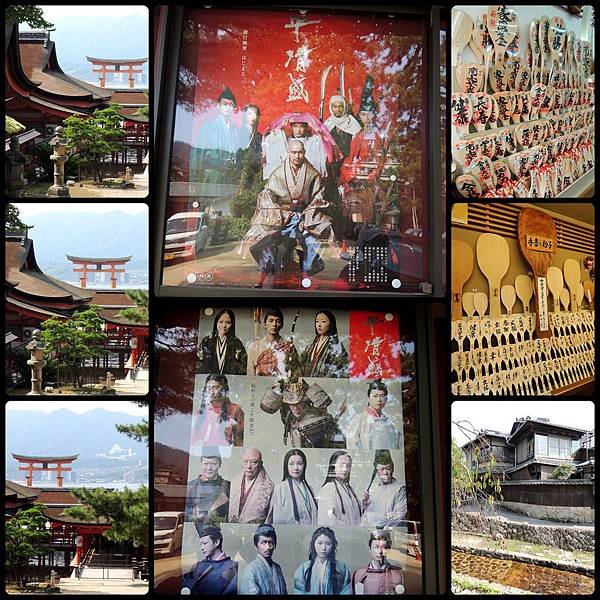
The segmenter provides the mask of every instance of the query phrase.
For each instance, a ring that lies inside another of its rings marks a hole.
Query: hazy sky
[[[52,412],[65,408],[75,413],[82,414],[98,408],[102,408],[111,412],[121,412],[133,415],[148,416],[148,407],[140,407],[133,403],[126,401],[107,400],[101,401],[78,401],[46,400],[25,401],[19,400],[17,401],[11,401],[6,404],[6,410],[36,410],[46,412]]]
[[[73,212],[96,213],[100,214],[115,211],[121,211],[130,214],[138,214],[145,211],[147,212],[148,208],[144,203],[97,203],[93,202],[87,203],[80,202],[60,203],[51,202],[53,203],[14,203],[20,212],[20,216],[24,218],[31,215],[35,215],[48,212]]]
[[[113,17],[117,16],[124,17],[129,15],[136,14],[148,16],[148,8],[144,6],[124,6],[112,5],[108,6],[96,5],[91,6],[81,5],[39,5],[42,10],[46,19],[55,24],[61,17],[70,16],[104,16],[108,13]]]
[[[458,421],[469,421],[475,430],[490,429],[505,433],[509,432],[515,419],[528,416],[532,418],[545,417],[554,423],[586,430],[594,430],[594,407],[591,401],[577,401],[564,399],[555,401],[504,401],[482,400],[453,402],[451,410],[452,427],[451,432],[453,437],[460,446],[469,440],[454,423]]]

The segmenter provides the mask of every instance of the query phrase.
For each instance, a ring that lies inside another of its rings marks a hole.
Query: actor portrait
[[[321,176],[306,158],[306,150],[302,140],[296,139],[289,143],[287,156],[282,165],[278,166],[269,177],[264,189],[257,197],[257,207],[251,222],[251,227],[245,235],[241,246],[249,246],[249,250],[259,267],[260,273],[256,287],[262,287],[268,273],[276,273],[294,262],[294,252],[299,257],[301,280],[324,269],[324,263],[319,253],[320,244],[319,239],[333,241],[332,218],[323,210],[329,208],[329,202],[323,198],[323,188]]]
[[[284,422],[284,444],[287,445],[289,439],[293,447],[316,448],[346,448],[346,440],[338,425],[338,419],[345,408],[344,404],[335,418],[326,410],[332,401],[329,395],[316,383],[309,386],[305,380],[301,379],[299,381],[286,379],[283,383],[281,415]]]
[[[293,449],[286,453],[283,463],[283,480],[275,486],[272,499],[270,515],[267,521],[276,524],[317,525],[317,502],[312,489],[306,480],[307,458],[301,450]]]
[[[230,401],[228,381],[226,375],[210,374],[206,379],[201,395],[200,407],[195,420],[192,436],[192,445],[227,446],[231,445],[238,446],[243,446],[244,432],[244,412],[241,406]]]
[[[190,180],[205,183],[220,184],[224,183],[224,175],[227,168],[235,164],[237,151],[240,147],[240,131],[232,119],[237,103],[234,95],[229,88],[225,87],[216,101],[217,114],[215,118],[203,124],[194,143],[190,156]]]
[[[234,478],[231,484],[229,507],[229,522],[250,523],[265,523],[270,506],[274,485],[263,466],[262,453],[256,448],[246,448],[242,456],[243,468],[241,473]]]
[[[319,525],[330,526],[346,526],[355,527],[360,525],[362,508],[355,492],[350,484],[350,477],[352,462],[350,455],[344,451],[336,451],[330,457],[327,476],[318,496],[318,519]]]
[[[315,336],[312,342],[300,355],[300,359],[303,375],[309,377],[321,377],[348,378],[349,362],[348,354],[338,336],[337,325],[335,316],[330,310],[321,310],[316,313],[314,322]]]
[[[369,541],[369,548],[371,556],[371,560],[367,567],[360,568],[352,574],[352,590],[355,595],[399,595],[405,592],[403,569],[398,565],[393,564],[388,561],[386,556],[392,545],[391,533],[386,530],[376,530],[370,532]]]
[[[258,526],[253,539],[257,552],[256,558],[248,564],[241,578],[240,593],[251,595],[287,595],[286,583],[280,565],[273,560],[273,555],[277,545],[277,536],[274,528],[269,524]]]
[[[388,401],[388,389],[386,384],[377,378],[369,384],[367,392],[368,400],[367,408],[358,418],[352,432],[349,436],[348,443],[349,448],[366,449],[389,448],[396,449],[401,447],[402,435],[396,428],[391,419],[382,412]]]
[[[371,481],[363,497],[363,505],[364,511],[360,525],[375,527],[396,526],[406,519],[407,510],[406,487],[402,485],[393,476],[394,464],[389,450],[376,450],[374,461],[374,469]]]
[[[320,527],[313,533],[309,548],[309,560],[301,564],[295,572],[294,581],[294,594],[317,595],[347,595],[351,594],[350,572],[346,564],[336,558],[338,543],[333,530],[328,527]]]
[[[185,588],[188,595],[209,595],[213,596],[224,595],[233,595],[237,593],[238,563],[230,559],[222,549],[223,537],[220,528],[215,526],[209,526],[199,530],[199,544],[203,559],[195,564],[191,570],[183,575],[183,583],[182,596]]]
[[[256,155],[260,156],[262,151],[262,144],[263,136],[258,130],[258,126],[260,118],[260,111],[259,107],[253,104],[247,104],[242,111],[242,126],[240,130],[240,149],[247,150]]]
[[[221,465],[221,458],[218,447],[204,447],[200,459],[199,476],[188,483],[185,514],[186,521],[203,522],[210,516],[216,516],[221,521],[226,521],[229,500],[230,482],[224,479],[219,473]]]
[[[235,327],[235,313],[231,310],[225,307],[216,314],[211,335],[205,337],[201,340],[198,352],[199,366],[198,373],[204,373],[245,375],[247,370],[247,354],[243,344],[236,336]]]
[[[272,308],[264,312],[263,321],[265,336],[251,343],[248,348],[247,374],[252,375],[287,377],[297,375],[299,371],[299,357],[296,349],[292,341],[286,340],[279,334],[284,325],[283,314],[279,308]]]
[[[344,157],[349,156],[351,143],[354,135],[362,130],[361,125],[349,111],[345,98],[340,95],[333,95],[330,99],[329,107],[330,113],[330,117],[326,120],[324,124],[328,128],[341,151]]]

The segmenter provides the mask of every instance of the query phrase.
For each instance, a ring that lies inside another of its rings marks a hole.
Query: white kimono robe
[[[318,524],[321,526],[359,526],[361,518],[361,509],[357,495],[351,493],[352,489],[349,484],[343,484],[334,479],[321,488],[318,498],[318,504],[319,508],[318,517]]]
[[[275,524],[297,524],[294,518],[293,502],[288,481],[286,480],[276,486],[272,497],[271,510],[267,522]],[[315,502],[306,482],[297,483],[293,479],[292,484],[293,488],[300,521],[299,525],[317,525],[317,505]]]
[[[368,409],[358,416],[355,427],[348,438],[348,448],[367,449],[395,449],[400,447],[402,436],[390,418],[382,412],[380,418],[372,411]]]
[[[361,519],[361,525],[372,527],[397,526],[402,521],[406,519],[407,509],[406,490],[405,486],[401,486],[395,478],[390,484],[383,484],[379,481],[372,484],[369,490],[370,501]]]

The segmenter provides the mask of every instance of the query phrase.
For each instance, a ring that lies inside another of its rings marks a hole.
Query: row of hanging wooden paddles
[[[458,353],[471,352],[478,350],[486,350],[485,361],[487,363],[487,350],[496,350],[496,355],[507,360],[512,360],[519,356],[521,351],[527,353],[553,347],[560,351],[560,355],[565,356],[572,351],[592,350],[594,346],[594,312],[582,311],[577,313],[563,312],[555,314],[551,324],[553,336],[549,338],[534,338],[536,319],[533,313],[506,315],[496,319],[485,317],[464,319],[452,321],[451,338],[456,342]],[[479,365],[482,361],[482,355],[478,353],[463,357],[463,362],[470,363],[474,361]]]
[[[479,268],[488,281],[489,294],[482,292],[468,292],[463,294],[463,287],[473,273],[475,259],[472,247],[464,241],[452,240],[452,319],[461,319],[463,310],[471,318],[476,312],[480,317],[486,314],[489,306],[489,317],[496,318],[502,314],[501,303],[506,307],[506,314],[511,314],[517,298],[521,301],[525,313],[530,312],[530,303],[534,293],[534,283],[528,275],[520,275],[515,278],[514,284],[501,285],[511,263],[508,243],[502,236],[491,233],[484,233],[477,238],[476,251],[477,261]],[[545,298],[538,297],[538,303],[543,302],[546,306],[548,290],[552,296],[554,312],[561,312],[561,302],[565,310],[577,311],[581,308],[584,298],[589,309],[593,308],[594,288],[591,280],[581,281],[581,270],[578,260],[566,258],[561,269],[555,266],[546,267],[543,277],[547,283],[543,284]],[[537,243],[550,243],[547,239],[540,236]]]
[[[513,7],[503,5],[489,7],[487,12],[473,19],[463,11],[455,7],[452,12],[452,66],[457,65],[457,80],[464,80],[474,64],[461,65],[463,49],[469,45],[477,60],[484,64],[483,85],[482,90],[487,91],[489,85],[494,93],[511,89],[523,91],[527,86],[541,83],[565,87],[584,87],[591,74],[592,52],[590,43],[579,39],[572,30],[567,33],[564,19],[557,17],[548,18],[544,15],[531,21],[528,33],[528,46],[524,60],[520,55],[517,11]]]
[[[535,320],[531,315],[515,315],[498,319],[489,319],[466,321],[453,321],[452,326],[452,338],[459,349],[451,353],[451,371],[456,374],[451,385],[452,393],[459,395],[494,393],[524,393],[533,394],[546,393],[593,377],[595,372],[594,313],[584,311],[576,314],[563,312],[555,316],[552,326],[553,337],[534,340]]]

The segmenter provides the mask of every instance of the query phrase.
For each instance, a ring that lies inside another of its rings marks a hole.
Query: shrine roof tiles
[[[58,64],[54,41],[43,43],[37,40],[19,38],[19,47],[20,61],[25,75],[34,83],[39,85],[39,89],[47,92],[64,96],[81,97],[103,100],[110,99],[111,91],[81,81],[64,73]]]
[[[34,499],[38,496],[41,491],[39,488],[28,487],[5,479],[5,496],[8,497],[12,496],[16,496],[16,499],[22,500],[29,499]]]
[[[132,306],[136,304],[125,294],[127,293],[123,290],[96,290],[91,302],[100,306],[110,307],[115,306],[123,307]]]
[[[54,509],[56,508],[47,508],[43,511],[45,515],[55,522],[74,525],[103,525],[110,526],[109,520],[105,517],[101,517],[97,520],[81,520],[71,516],[63,515],[63,508]]]
[[[8,304],[27,311],[35,313],[47,318],[56,317],[54,318],[65,319],[69,317],[64,314],[52,311],[42,307],[29,303],[21,301],[11,297],[6,297],[6,303]]]
[[[148,97],[143,93],[148,91],[147,90],[141,89],[137,90],[133,89],[122,90],[112,89],[112,98],[113,102],[123,105],[134,105],[138,107],[148,105]]]

